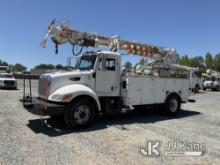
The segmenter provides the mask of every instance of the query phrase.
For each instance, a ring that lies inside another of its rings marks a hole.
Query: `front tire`
[[[95,113],[95,109],[94,107],[89,100],[85,99],[82,98],[82,99],[75,100],[69,104],[64,115],[64,117],[65,121],[69,128],[74,129],[84,128],[88,126],[94,121]]]
[[[173,116],[179,113],[181,105],[181,101],[180,101],[179,97],[178,97],[174,95],[171,96],[167,98],[169,99],[167,99],[165,104],[167,115],[172,116]]]

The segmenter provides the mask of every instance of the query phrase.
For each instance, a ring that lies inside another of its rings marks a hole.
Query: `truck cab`
[[[49,73],[41,75],[39,81],[38,93],[38,97],[31,98],[31,103],[28,102],[24,103],[25,107],[29,107],[29,111],[37,115],[63,115],[66,109],[71,102],[75,102],[72,100],[82,100],[79,98],[85,98],[89,101],[91,105],[97,112],[101,112],[101,100],[106,100],[106,98],[118,98],[120,94],[120,57],[118,53],[105,51],[100,51],[96,52],[87,52],[76,58],[76,64],[73,70],[69,71]]]
[[[80,92],[80,86],[83,88],[88,88],[88,94],[90,90],[94,91],[98,97],[106,96],[105,97],[111,96],[114,97],[119,96],[120,68],[120,57],[117,53],[107,52],[87,52],[82,55],[76,59],[76,64],[73,70],[66,72],[58,72],[41,75],[39,82],[39,97],[42,99],[48,99],[51,101],[61,101],[65,102],[70,100],[77,96],[76,91]],[[67,91],[68,87],[68,94],[73,93],[75,94],[67,99],[63,99],[60,95]],[[46,86],[49,90],[44,90]],[[47,82],[45,87],[45,81]],[[74,87],[77,86],[77,88]]]

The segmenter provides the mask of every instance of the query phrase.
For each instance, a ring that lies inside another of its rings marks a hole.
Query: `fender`
[[[84,85],[80,84],[72,84],[70,85],[69,85],[62,87],[58,89],[49,96],[48,100],[59,102],[63,102],[67,103],[71,101],[75,98],[81,96],[88,96],[94,99],[94,101],[96,101],[98,108],[99,112],[101,110],[101,106],[98,97],[94,91],[90,88]],[[68,98],[69,99],[63,99],[66,95]]]
[[[182,103],[182,99],[180,95],[176,92],[172,92],[168,93],[164,101],[165,104],[166,102],[169,97],[173,95],[177,96],[180,100]]]

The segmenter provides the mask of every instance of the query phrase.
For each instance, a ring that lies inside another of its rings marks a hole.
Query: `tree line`
[[[9,64],[5,61],[0,60],[0,66],[9,66],[10,71],[22,72],[28,70],[26,69],[28,68],[23,65],[19,63],[14,64],[16,65]]]
[[[20,63],[16,63],[15,65],[8,64],[6,61],[0,60],[0,66],[9,66],[10,71],[17,72],[22,72],[27,71],[27,67]],[[67,67],[60,64],[55,65],[51,64],[40,64],[36,66],[32,69],[43,69],[56,70],[54,69],[59,70],[66,70],[67,68]]]
[[[196,56],[191,58],[187,55],[181,56],[177,55],[175,63],[182,65],[193,67],[197,67],[202,71],[206,71],[206,69],[210,69],[215,70],[220,72],[220,53],[213,55],[209,52],[203,57],[204,56]]]

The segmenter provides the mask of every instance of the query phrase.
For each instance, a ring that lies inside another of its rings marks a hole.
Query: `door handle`
[[[111,86],[111,90],[113,91],[114,90],[114,86]]]

